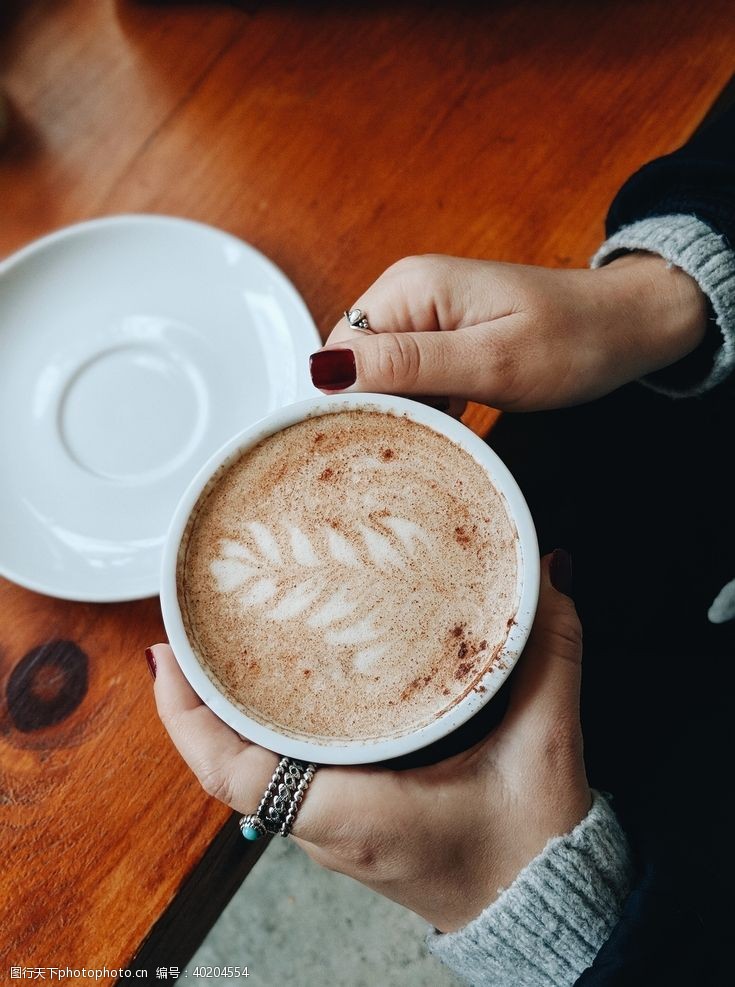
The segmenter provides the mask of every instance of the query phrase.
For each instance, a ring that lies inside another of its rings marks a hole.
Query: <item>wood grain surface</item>
[[[189,216],[225,228],[268,254],[297,285],[325,335],[343,309],[390,263],[406,253],[438,252],[562,266],[584,265],[601,238],[604,212],[618,185],[641,163],[680,144],[701,120],[734,70],[735,19],[731,0],[626,2],[356,3],[155,4],[121,0],[32,0],[5,3],[0,12],[2,87],[9,103],[9,130],[0,147],[0,253],[7,254],[32,238],[71,222],[108,213],[151,212]],[[119,967],[138,962],[183,964],[252,861],[234,835],[228,810],[203,796],[173,750],[156,719],[142,648],[163,636],[157,601],[105,606],[57,602],[0,581],[0,930],[0,979],[15,966]],[[479,433],[487,432],[494,413],[474,407],[466,418]]]

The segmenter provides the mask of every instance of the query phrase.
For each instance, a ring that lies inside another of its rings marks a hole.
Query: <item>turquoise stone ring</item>
[[[267,834],[267,830],[262,820],[257,815],[251,814],[241,818],[239,825],[242,834],[245,839],[249,841],[256,841]]]

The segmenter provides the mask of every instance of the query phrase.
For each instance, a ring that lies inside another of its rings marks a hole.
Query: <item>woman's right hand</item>
[[[328,392],[349,390],[470,399],[507,410],[522,411],[550,408],[584,402],[681,359],[701,342],[706,324],[706,299],[693,279],[654,254],[631,253],[598,270],[559,270],[433,255],[405,258],[388,269],[354,304],[368,315],[373,334],[357,332],[340,319],[323,349],[311,357],[312,378],[317,387]]]
[[[559,551],[542,560],[539,604],[531,636],[513,674],[508,710],[500,724],[471,749],[426,767],[396,770],[381,765],[323,766],[318,771],[295,822],[293,835],[314,860],[330,869],[344,873],[420,914],[440,931],[454,931],[478,915],[554,837],[570,832],[587,814],[592,800],[585,773],[579,709],[583,633],[571,598],[571,564],[567,552]],[[155,676],[155,697],[160,717],[172,740],[205,789],[241,813],[253,813],[280,757],[240,737],[205,706],[186,680],[167,644],[151,648],[148,663]]]

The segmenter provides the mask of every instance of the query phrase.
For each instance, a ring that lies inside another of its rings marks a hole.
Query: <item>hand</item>
[[[308,790],[292,833],[308,854],[321,865],[346,874],[417,912],[441,931],[454,931],[479,914],[542,848],[551,837],[569,832],[588,812],[591,800],[583,763],[579,708],[581,630],[571,598],[552,587],[548,556],[542,562],[542,586],[537,616],[529,642],[513,675],[511,701],[501,724],[474,748],[434,765],[401,772],[378,767],[321,767]],[[174,743],[207,792],[244,814],[255,810],[279,757],[241,738],[210,711],[187,684],[168,645],[152,648],[157,667],[155,695],[159,715]],[[554,553],[556,562],[567,560],[566,553]]]
[[[598,270],[558,270],[432,255],[404,259],[387,270],[354,304],[368,315],[373,335],[355,332],[343,318],[330,335],[325,349],[312,356],[312,375],[315,385],[326,391],[348,390],[470,399],[508,410],[533,410],[563,406],[590,400],[682,358],[700,343],[706,326],[706,300],[694,280],[656,255],[637,253],[627,255]],[[353,353],[335,357],[331,350],[348,350]]]

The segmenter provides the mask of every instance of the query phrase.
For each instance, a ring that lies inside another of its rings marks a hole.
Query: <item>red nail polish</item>
[[[145,655],[148,667],[153,680],[155,680],[156,676],[157,667],[156,666],[156,659],[150,647],[145,650]]]
[[[552,554],[549,565],[549,576],[553,587],[558,591],[572,598],[572,563],[570,554],[565,549],[556,549]]]
[[[310,372],[314,386],[323,390],[343,390],[356,382],[356,366],[354,354],[351,349],[342,349],[330,348],[313,353],[310,358]]]

